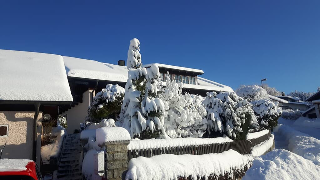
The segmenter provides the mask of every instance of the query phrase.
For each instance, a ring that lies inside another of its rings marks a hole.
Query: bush
[[[88,109],[88,112],[87,121],[99,123],[102,119],[108,119],[110,118],[117,119],[118,116],[120,112],[122,103],[124,96],[124,88],[121,87],[116,84],[117,85],[108,84],[102,91],[98,92],[94,98],[93,97],[93,101]]]

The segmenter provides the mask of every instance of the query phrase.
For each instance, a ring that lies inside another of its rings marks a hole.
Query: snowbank
[[[0,50],[1,57],[0,64],[0,100],[8,100],[31,101],[73,101],[66,74],[63,59],[60,55],[30,52],[6,50]]]
[[[98,169],[96,169],[100,166],[105,166],[100,163],[104,162],[105,161],[101,161],[101,157],[99,157],[99,155],[101,152],[104,153],[103,151],[97,151],[93,149],[92,149],[88,151],[85,156],[82,165],[82,174],[86,177],[84,178],[92,180],[101,179],[101,178],[98,174]]]
[[[270,135],[272,136],[267,140],[257,145],[252,148],[252,155],[255,156],[260,156],[264,154],[273,146],[274,142],[274,135]]]
[[[251,139],[255,139],[265,135],[269,133],[269,130],[263,130],[261,131],[252,133],[248,133],[247,135],[247,139],[250,140]]]
[[[44,164],[49,164],[50,162],[50,157],[57,157],[57,155],[59,155],[63,139],[66,133],[66,132],[64,129],[54,133],[57,137],[54,143],[46,145],[41,147],[41,157]]]
[[[241,180],[258,180],[256,179],[263,180],[291,180],[295,179],[304,180],[312,180],[319,179],[320,175],[320,166],[315,165],[314,163],[295,154],[285,150],[276,149],[262,156],[255,159],[251,168],[247,171],[245,177]]]
[[[83,130],[80,135],[80,139],[85,140],[85,139],[89,139],[90,137],[94,137],[95,139],[96,133],[96,129],[90,129],[86,130]]]
[[[139,140],[135,139],[130,141],[130,145],[129,143],[128,148],[129,150],[140,149],[153,149],[160,148],[177,147],[181,147],[195,145],[201,145],[219,143],[232,142],[231,138],[225,137],[220,137],[216,138],[184,138],[164,139],[155,139]]]
[[[28,163],[33,162],[32,160],[24,159],[0,159],[0,172],[7,171],[23,171],[28,169],[26,167]]]
[[[288,148],[290,151],[299,155],[314,162],[315,164],[320,165],[320,140],[317,139],[308,135],[295,130],[294,129],[289,127],[290,126],[280,124],[275,128],[275,132],[277,132],[284,136],[288,142]]]
[[[319,128],[320,130],[320,119],[318,118],[314,119],[310,119],[306,117],[301,117],[299,118],[295,121],[293,125],[297,126],[308,127],[315,128]]]
[[[179,177],[187,177],[192,176],[193,179],[197,179],[197,176],[204,177],[208,177],[211,175],[224,175],[227,173],[232,173],[234,169],[243,169],[247,165],[251,165],[252,157],[248,155],[242,155],[237,152],[233,150],[229,150],[219,154],[191,155],[178,155],[166,154],[155,156],[150,158],[140,157],[131,159],[128,166],[128,171],[126,175],[126,179],[141,180],[147,180],[152,179],[156,180],[165,179],[176,179]]]
[[[98,144],[102,144],[106,142],[118,141],[131,140],[131,138],[129,132],[125,129],[121,127],[104,127],[96,130],[96,141]]]

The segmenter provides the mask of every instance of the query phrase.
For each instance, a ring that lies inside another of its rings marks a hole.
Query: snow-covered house
[[[313,95],[306,100],[312,103],[312,106],[302,114],[304,116],[310,118],[320,118],[320,91],[319,91]]]
[[[67,79],[66,72],[62,56],[49,54],[18,51],[4,50],[0,50],[0,148],[6,144],[1,158],[28,159],[34,159],[39,166],[40,160],[41,133],[41,120],[43,114],[50,114],[55,117],[58,113],[58,106],[64,104],[70,104],[73,100]]]
[[[118,61],[118,65],[117,65],[90,60],[77,58],[63,56],[64,61],[67,72],[68,80],[74,100],[72,105],[60,106],[60,114],[66,116],[68,124],[67,130],[70,133],[79,128],[79,124],[84,122],[87,115],[87,110],[92,101],[93,98],[97,92],[101,91],[101,89],[106,87],[107,84],[117,84],[124,87],[127,81],[128,74],[128,70],[123,60]],[[208,91],[234,91],[229,87],[198,76],[204,73],[202,70],[161,64],[156,64],[159,68],[163,80],[168,71],[173,79],[184,83],[183,91],[195,94],[205,95]],[[146,67],[151,65],[145,65]]]

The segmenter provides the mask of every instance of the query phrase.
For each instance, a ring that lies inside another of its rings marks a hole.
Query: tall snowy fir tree
[[[152,65],[148,67],[142,67],[141,57],[140,50],[140,43],[138,39],[135,38],[130,41],[129,51],[128,49],[127,67],[129,71],[128,74],[128,79],[125,88],[125,95],[120,114],[120,119],[124,127],[129,131],[132,138],[137,137],[141,139],[158,138],[162,136],[166,137],[163,125],[164,127],[164,105],[162,101],[158,98],[159,84],[158,80],[160,76],[159,69],[156,65]]]

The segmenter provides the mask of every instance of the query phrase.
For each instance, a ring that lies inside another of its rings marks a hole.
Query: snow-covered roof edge
[[[203,74],[204,72],[203,70],[190,68],[183,67],[170,65],[163,64],[157,63],[151,63],[155,65],[157,65],[160,69],[161,67],[164,68],[173,69],[182,71],[193,72]],[[142,65],[145,67],[152,65],[150,64],[145,64],[147,65]]]
[[[288,103],[288,101],[282,99],[275,96],[269,95],[269,98],[276,101],[283,103]]]

